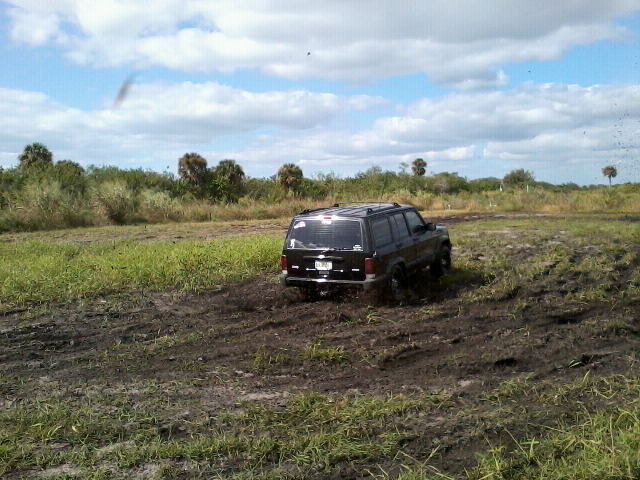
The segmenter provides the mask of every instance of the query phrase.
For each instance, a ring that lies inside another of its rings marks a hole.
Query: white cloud
[[[509,91],[452,94],[436,99],[425,99],[406,106],[398,106],[399,115],[375,120],[370,128],[341,129],[353,110],[378,106],[383,100],[377,97],[341,97],[333,94],[302,91],[254,93],[212,83],[194,84],[186,82],[178,84],[151,83],[134,85],[127,100],[116,110],[107,105],[100,110],[86,112],[54,102],[44,94],[0,88],[0,164],[12,165],[24,145],[37,141],[48,145],[57,160],[69,158],[82,164],[114,164],[124,168],[133,165],[175,170],[176,159],[187,151],[197,151],[211,162],[224,158],[235,158],[250,176],[269,176],[284,162],[300,163],[307,175],[317,171],[352,174],[375,165],[396,171],[399,163],[421,157],[427,161],[429,171],[453,171],[472,178],[494,175],[500,177],[516,167],[532,170],[540,180],[557,181],[560,177],[582,183],[601,182],[600,170],[606,163],[619,165],[620,179],[639,175],[635,163],[640,155],[640,85],[584,86],[556,84],[525,84]],[[240,138],[242,143],[226,147],[228,135]],[[252,136],[243,136],[252,129]]]
[[[14,25],[11,31],[11,36],[12,40],[34,46],[40,46],[44,45],[50,40],[56,37],[59,32],[59,20],[57,15],[52,13],[42,13],[27,11],[20,9],[14,8],[7,11]]]
[[[330,121],[335,115],[345,112],[348,108],[348,100],[342,99],[331,93],[315,93],[304,91],[254,93],[212,83],[195,84],[189,82],[175,85],[154,84],[136,85],[122,108],[107,114],[120,117],[119,122],[124,122],[131,131],[147,131],[149,125],[154,125],[158,134],[167,135],[198,135],[203,142],[221,136],[255,129],[267,125],[273,125],[287,129],[307,129]]]
[[[56,103],[44,94],[0,88],[0,129],[3,133],[0,142],[0,151],[7,152],[0,160],[13,162],[17,153],[25,144],[37,141],[44,143],[56,154],[56,158],[72,156],[82,163],[99,163],[140,155],[144,152],[160,152],[177,148],[189,150],[195,145],[214,145],[224,137],[266,127],[278,128],[282,133],[322,127],[338,115],[346,114],[352,107],[362,110],[378,105],[382,99],[360,95],[353,97],[339,97],[330,93],[316,93],[304,91],[252,93],[213,83],[197,84],[187,82],[179,84],[154,83],[133,85],[127,98],[119,109],[106,104],[102,110],[85,112]]]
[[[13,40],[41,46],[52,40],[66,49],[68,56],[76,62],[100,65],[134,65],[139,68],[157,66],[188,72],[231,72],[238,69],[260,69],[263,73],[291,79],[322,78],[359,82],[375,78],[424,72],[434,81],[453,88],[468,89],[503,87],[509,81],[500,68],[504,63],[555,59],[576,45],[586,45],[603,40],[622,40],[628,35],[625,29],[611,23],[613,19],[640,9],[640,0],[587,0],[580,2],[505,0],[426,2],[371,0],[365,3],[339,0],[326,0],[322,2],[296,2],[240,0],[94,0],[90,2],[76,2],[69,0],[9,0],[12,22],[11,33]]]
[[[370,129],[350,134],[325,128],[294,135],[276,133],[262,137],[235,156],[247,162],[273,169],[284,162],[299,162],[306,170],[327,172],[337,168],[346,173],[354,173],[376,165],[395,171],[401,161],[409,162],[418,157],[427,160],[429,171],[454,171],[472,178],[487,176],[502,176],[514,168],[532,169],[539,179],[556,182],[563,178],[582,183],[599,182],[602,165],[609,163],[621,164],[626,170],[627,178],[635,178],[640,173],[634,164],[640,153],[640,85],[591,86],[586,88],[574,85],[548,84],[542,85],[526,84],[510,91],[468,94],[453,94],[437,99],[425,99],[402,109],[402,115],[378,119]]]

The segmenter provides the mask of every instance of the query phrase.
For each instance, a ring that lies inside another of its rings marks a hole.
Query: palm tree
[[[23,152],[18,157],[20,169],[25,170],[35,166],[43,166],[52,164],[53,156],[52,152],[44,145],[38,142],[25,146]]]
[[[280,167],[277,173],[277,180],[280,185],[286,190],[290,192],[295,192],[300,185],[303,177],[303,173],[301,168],[292,163],[287,163]]]
[[[425,175],[427,163],[421,158],[416,158],[412,163],[412,171],[414,176],[423,176]]]
[[[230,159],[226,159],[219,162],[218,166],[214,170],[214,175],[217,177],[222,177],[227,178],[231,186],[235,187],[239,187],[243,182],[245,178],[244,172],[241,166],[236,163],[235,160]]]
[[[207,171],[207,160],[197,153],[187,153],[181,157],[178,162],[178,174],[180,178],[194,184],[198,185],[202,184],[206,181]]]
[[[610,185],[611,187],[611,179],[616,177],[617,175],[617,170],[614,166],[610,165],[608,165],[602,169],[603,176],[605,176],[609,178]]]

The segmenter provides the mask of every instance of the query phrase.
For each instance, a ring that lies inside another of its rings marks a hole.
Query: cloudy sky
[[[375,165],[393,171],[419,157],[427,160],[427,172],[456,172],[469,179],[492,176],[501,177],[517,167],[532,171],[537,179],[554,183],[607,184],[601,170],[610,163],[618,168],[617,182],[640,182],[640,0],[342,0],[0,0],[0,165],[11,168],[25,145],[41,141],[54,153],[54,160],[69,159],[80,163],[175,172],[178,158],[186,152],[199,152],[214,167],[220,159],[234,158],[252,178],[271,176],[282,163],[296,162],[310,178],[320,172],[349,176]]]

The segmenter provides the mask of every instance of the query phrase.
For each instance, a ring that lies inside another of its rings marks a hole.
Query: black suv
[[[280,278],[281,285],[298,287],[311,294],[328,291],[331,287],[354,286],[367,290],[377,287],[385,287],[393,299],[398,300],[404,295],[407,283],[407,275],[429,265],[432,276],[441,277],[451,266],[451,245],[447,227],[425,222],[415,207],[393,203],[372,203],[360,205],[344,205],[336,204],[330,207],[304,211],[293,218],[287,233],[282,255],[282,274]]]

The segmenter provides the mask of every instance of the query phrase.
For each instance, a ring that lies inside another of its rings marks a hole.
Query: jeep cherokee
[[[433,277],[441,277],[451,266],[451,244],[447,228],[426,222],[414,207],[395,203],[371,203],[359,205],[346,205],[336,204],[330,207],[304,211],[293,218],[287,233],[282,254],[282,274],[280,278],[281,285],[297,287],[310,294],[327,291],[333,287],[353,286],[368,290],[374,287],[384,287],[395,301],[401,299],[405,292],[408,274],[429,267]]]

